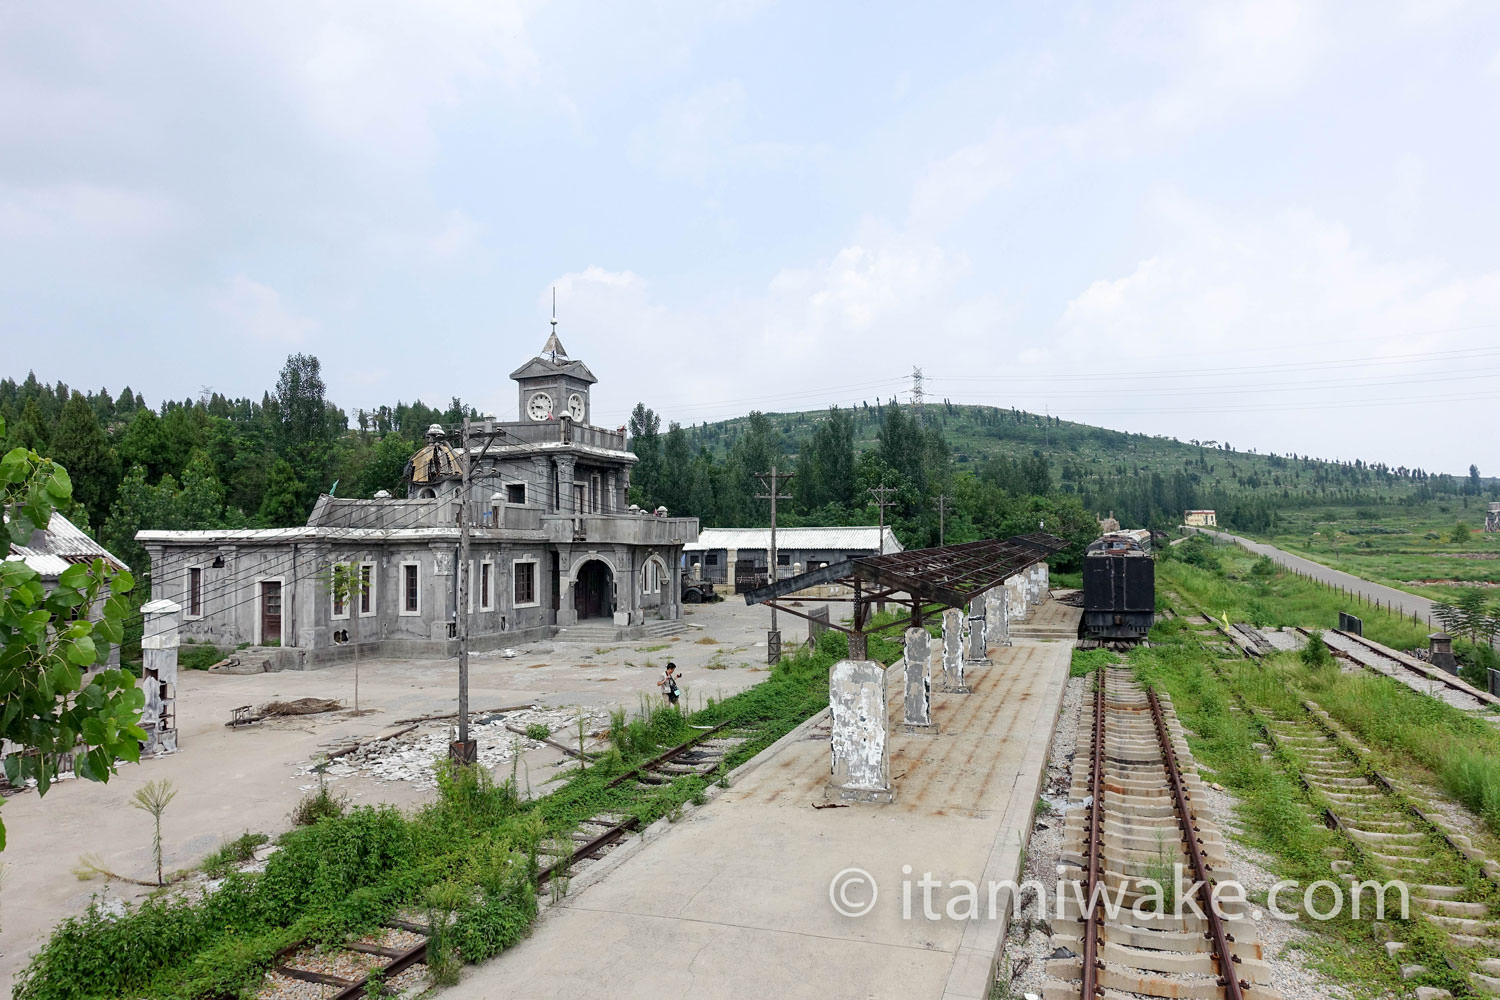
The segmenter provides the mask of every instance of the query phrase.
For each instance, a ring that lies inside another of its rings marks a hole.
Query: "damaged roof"
[[[20,559],[44,578],[56,578],[71,565],[91,563],[97,557],[118,570],[128,570],[128,566],[62,515],[54,512],[46,529],[34,531],[26,546],[11,542],[7,559]]]

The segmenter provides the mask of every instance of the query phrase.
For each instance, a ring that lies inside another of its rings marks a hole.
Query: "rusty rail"
[[[1219,983],[1224,988],[1226,1000],[1243,1000],[1243,991],[1249,988],[1249,983],[1241,981],[1234,966],[1239,961],[1230,948],[1230,937],[1226,931],[1213,903],[1210,874],[1211,870],[1204,855],[1194,816],[1189,807],[1188,796],[1159,700],[1154,689],[1148,686],[1146,692],[1163,760],[1193,874],[1209,927],[1208,934],[1220,972]]]
[[[607,784],[605,788],[612,788],[672,760],[694,748],[697,744],[706,740],[730,725],[728,720],[694,736],[687,741],[671,749],[619,776]]]
[[[1420,667],[1407,661],[1406,654],[1389,647],[1383,649],[1363,636],[1337,629],[1322,630],[1331,632],[1361,647],[1373,654],[1395,662],[1406,671],[1420,677],[1440,683],[1452,690],[1472,698],[1481,706],[1487,708],[1500,704],[1500,700],[1486,691],[1469,684],[1461,678],[1450,674],[1438,667],[1426,664]],[[1384,675],[1378,669],[1354,657],[1348,657],[1373,672]],[[1309,632],[1306,628],[1298,628],[1305,635]]]
[[[1099,906],[1097,890],[1101,866],[1101,844],[1103,833],[1102,803],[1104,782],[1106,697],[1106,670],[1096,671],[1091,775],[1091,803],[1086,837],[1087,865],[1083,945],[1081,1000],[1091,1000],[1102,993],[1098,984]]]

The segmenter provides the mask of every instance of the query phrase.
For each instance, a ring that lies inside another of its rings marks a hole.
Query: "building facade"
[[[1202,527],[1217,527],[1216,510],[1185,510],[1184,515],[1184,523],[1189,526]]]
[[[569,360],[554,332],[542,353],[511,373],[518,386],[519,421],[474,423],[468,442],[435,424],[406,468],[407,497],[360,500],[322,496],[302,528],[141,532],[137,536],[152,558],[152,596],[182,605],[182,634],[217,644],[282,647],[286,662],[338,660],[352,655],[352,645],[387,656],[446,656],[456,652],[459,518],[470,524],[469,585],[465,602],[472,649],[495,648],[585,622],[612,625],[623,636],[641,633],[648,623],[681,618],[681,547],[698,539],[698,520],[632,513],[625,500],[635,459],[622,432],[589,425],[592,374],[582,362]]]

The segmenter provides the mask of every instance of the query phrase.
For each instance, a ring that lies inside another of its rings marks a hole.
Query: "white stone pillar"
[[[884,666],[875,660],[840,660],[830,670],[830,705],[832,720],[830,741],[831,773],[827,793],[829,798],[867,802],[891,802],[895,798],[890,772],[889,723]]]
[[[1010,645],[1009,631],[1007,589],[1003,584],[993,588],[985,594],[986,608],[986,622],[987,642],[1001,647]]]
[[[905,682],[904,721],[907,732],[932,732],[936,729],[931,717],[931,653],[932,637],[925,628],[912,627],[905,630]]]
[[[948,608],[943,611],[942,615],[944,690],[953,693],[965,693],[969,691],[964,679],[964,630],[967,623],[964,610],[956,608]]]
[[[178,732],[175,703],[178,667],[179,634],[181,607],[173,601],[163,599],[149,602],[141,608],[143,619],[142,658],[142,676],[139,683],[146,700],[141,723],[148,736],[143,752],[149,756],[173,752],[177,749]]]
[[[967,624],[966,658],[969,663],[987,663],[987,615],[984,594],[972,599],[970,603]]]

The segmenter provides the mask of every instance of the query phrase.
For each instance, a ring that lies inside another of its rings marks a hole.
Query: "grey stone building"
[[[152,559],[152,596],[182,605],[182,635],[225,645],[280,646],[282,667],[352,657],[352,645],[383,656],[442,657],[456,652],[456,576],[460,515],[470,522],[469,598],[471,649],[496,648],[583,623],[607,626],[620,636],[660,633],[681,617],[681,548],[698,537],[698,519],[646,515],[629,510],[626,498],[634,458],[622,432],[590,425],[590,388],[597,380],[582,362],[569,360],[554,332],[543,352],[511,373],[518,386],[519,421],[484,421],[466,448],[437,424],[407,466],[407,497],[358,500],[322,496],[304,526],[298,528],[140,532],[137,536]],[[341,601],[331,585],[337,565],[358,585]],[[464,464],[473,463],[467,497],[462,490]]]

